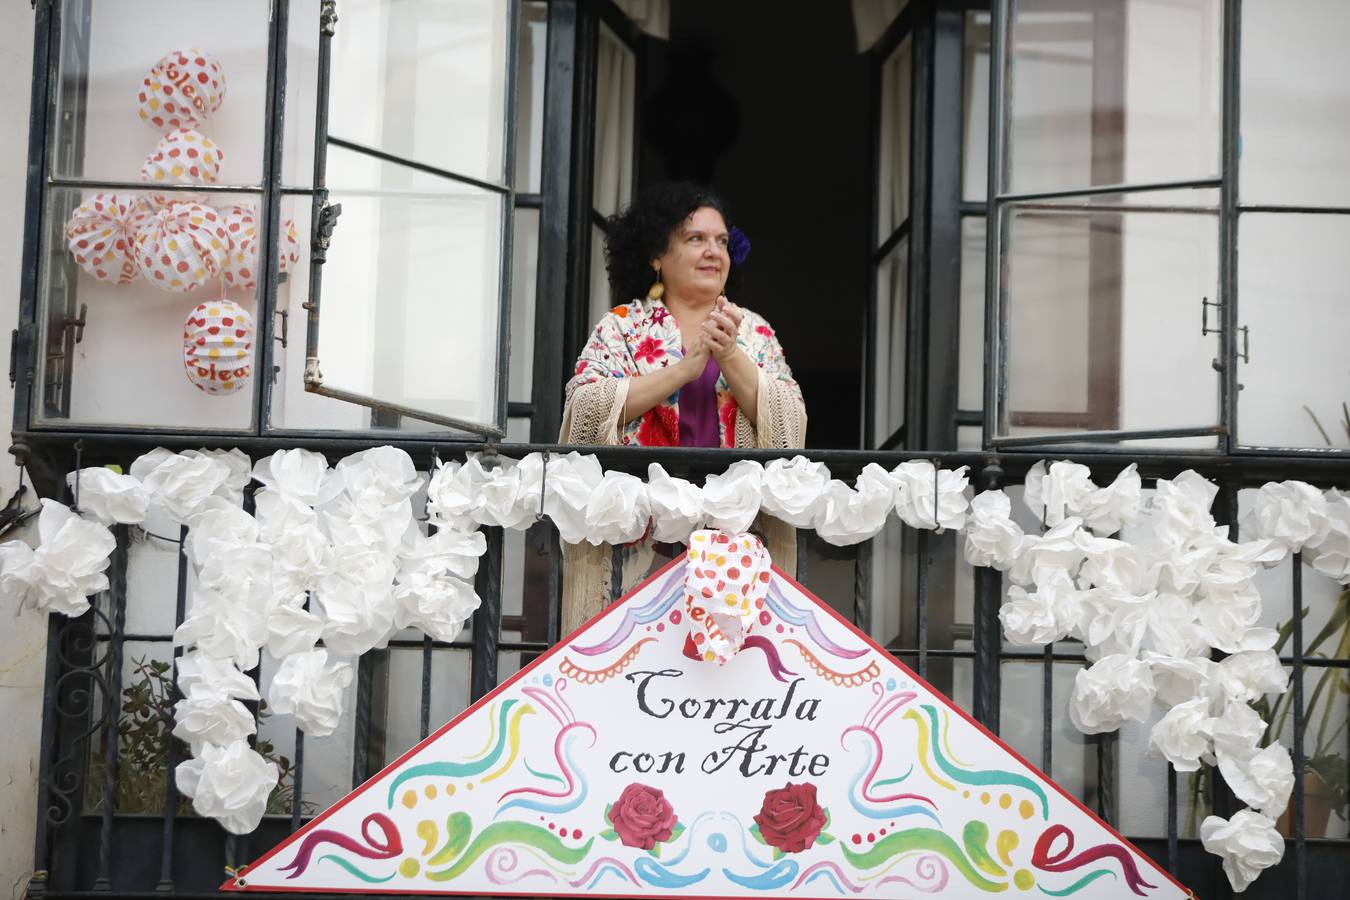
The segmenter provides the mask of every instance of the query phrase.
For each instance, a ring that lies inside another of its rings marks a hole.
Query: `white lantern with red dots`
[[[100,281],[126,285],[140,276],[135,257],[135,237],[154,214],[143,196],[130,193],[98,193],[87,199],[76,208],[67,222],[65,232],[69,252],[83,270]]]
[[[186,320],[184,334],[184,363],[188,380],[205,393],[215,396],[227,395],[240,390],[250,381],[252,369],[252,346],[255,330],[253,316],[233,301],[222,298],[197,305]]]
[[[180,129],[161,138],[156,147],[143,163],[140,174],[141,180],[151,185],[196,185],[217,183],[220,174],[223,152],[208,138],[192,129]],[[201,194],[152,194],[151,199],[158,207],[179,200],[206,201]]]
[[[195,49],[184,49],[171,52],[159,60],[144,79],[138,94],[139,116],[149,125],[162,133],[200,125],[219,109],[225,97],[226,85],[222,67],[211,55]]]
[[[141,273],[149,282],[166,291],[185,292],[193,290],[218,277],[224,264],[229,245],[222,217],[215,209],[196,203],[173,203],[156,213],[138,233],[136,239],[136,260]]]
[[[239,205],[219,208],[229,242],[227,257],[222,270],[222,275],[228,287],[251,289],[256,286],[256,272],[258,239],[256,218],[252,208]]]
[[[256,287],[259,262],[258,255],[259,240],[257,219],[253,209],[245,206],[231,206],[220,209],[231,244],[223,273],[227,286],[245,289]],[[285,273],[291,270],[299,260],[299,242],[298,229],[293,219],[284,219],[281,224],[282,236],[278,239],[279,273]]]

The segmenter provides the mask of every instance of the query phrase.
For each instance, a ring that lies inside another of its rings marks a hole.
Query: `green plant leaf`
[[[815,843],[821,845],[827,845],[834,842],[837,838],[823,831],[816,838]]]
[[[686,829],[684,825],[677,821],[677,823],[673,826],[670,838],[667,839],[667,843],[671,843],[677,840]]]
[[[597,835],[602,839],[609,841],[613,841],[618,840],[619,837],[616,831],[612,828],[611,828],[599,833],[601,834]]]
[[[757,824],[750,827],[750,833],[755,840],[759,843],[767,846],[767,843],[763,837]]]
[[[662,842],[654,842],[653,846],[647,851],[652,856],[659,859],[661,856]]]

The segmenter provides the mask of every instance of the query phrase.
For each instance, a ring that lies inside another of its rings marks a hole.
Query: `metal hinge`
[[[326,252],[330,245],[333,232],[338,218],[342,210],[341,204],[330,204],[325,202],[320,210],[318,225],[313,241],[311,262],[320,265],[326,262]]]
[[[12,390],[15,387],[17,379],[17,360],[19,340],[19,329],[12,330],[11,339],[10,357],[9,368],[9,379]]]
[[[1209,301],[1206,296],[1202,300],[1202,336],[1206,336],[1211,334],[1222,335],[1224,331],[1222,327],[1210,328],[1208,324],[1208,309],[1213,306],[1216,310],[1222,310],[1223,303],[1218,301]],[[1236,355],[1245,363],[1250,363],[1249,347],[1249,326],[1241,326],[1236,329],[1242,334],[1242,350]],[[1216,371],[1222,372],[1223,368],[1218,358],[1213,358],[1210,366]]]
[[[321,33],[326,36],[330,37],[334,35],[335,31],[335,27],[338,20],[336,9],[336,0],[324,0],[321,4],[320,17]]]

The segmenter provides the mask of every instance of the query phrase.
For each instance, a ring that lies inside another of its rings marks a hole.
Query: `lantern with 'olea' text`
[[[183,292],[191,291],[218,277],[225,260],[228,248],[228,239],[222,218],[215,209],[200,204],[187,202],[171,204],[154,215],[138,232],[136,240],[136,259],[141,272],[150,283],[166,291]]]
[[[184,363],[188,380],[209,395],[226,395],[238,391],[250,381],[252,368],[252,346],[255,330],[253,316],[235,302],[223,298],[198,304],[186,319],[184,334]]]
[[[137,97],[140,118],[153,128],[162,132],[199,125],[220,108],[225,96],[226,84],[221,66],[211,55],[193,48],[172,51],[159,60],[144,79]]]

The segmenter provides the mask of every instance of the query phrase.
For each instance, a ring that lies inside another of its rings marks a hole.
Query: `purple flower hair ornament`
[[[741,265],[749,255],[751,244],[747,236],[737,226],[731,226],[729,230],[728,247],[730,258],[733,265]]]

